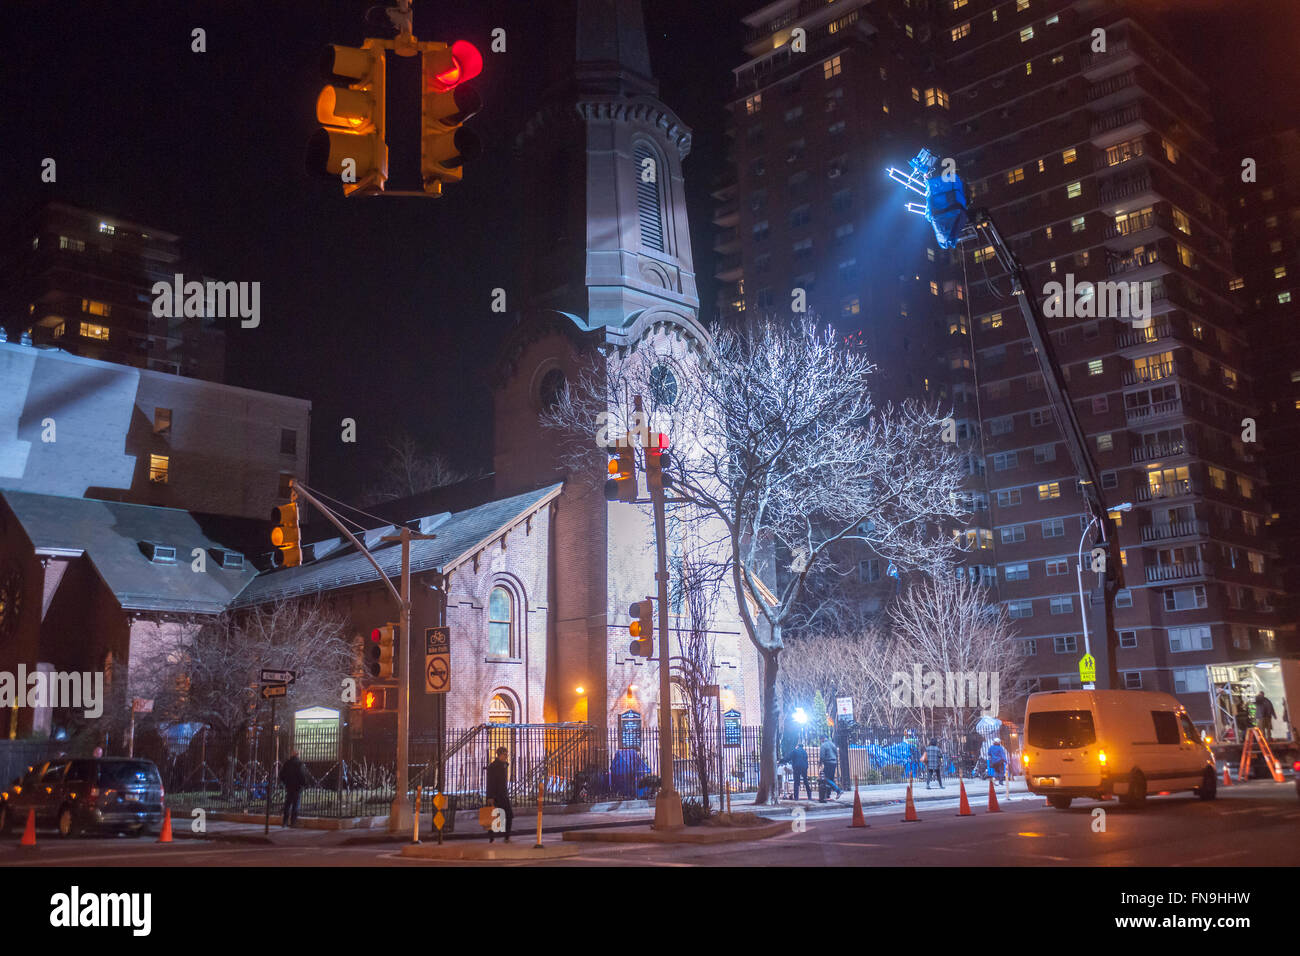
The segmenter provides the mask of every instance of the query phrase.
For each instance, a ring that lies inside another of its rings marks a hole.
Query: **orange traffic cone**
[[[973,814],[968,801],[968,797],[964,785],[964,780],[960,780],[960,803],[958,816],[969,816]]]
[[[852,828],[864,828],[868,827],[865,820],[860,799],[860,794],[855,780],[854,800],[852,821],[849,826]]]
[[[33,846],[36,844],[35,823],[35,814],[33,808],[29,813],[24,832],[20,845],[25,846]]]
[[[1232,786],[1232,782],[1229,771],[1228,766],[1225,764],[1223,772],[1223,784],[1226,788]]]
[[[906,803],[905,816],[902,822],[919,822],[919,817],[917,814],[913,799],[912,781],[909,781],[906,797]]]
[[[172,843],[173,839],[170,808],[166,808],[158,842],[163,843]]]
[[[996,795],[994,780],[990,777],[989,784],[989,799],[988,812],[991,813],[1001,812]]]

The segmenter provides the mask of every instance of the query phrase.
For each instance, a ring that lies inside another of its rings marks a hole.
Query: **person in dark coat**
[[[834,742],[828,737],[821,745],[819,753],[822,766],[822,775],[828,789],[833,789],[837,800],[843,791],[835,781],[835,777],[838,763],[838,754]],[[825,798],[822,798],[819,793],[820,802],[826,802]]]
[[[937,780],[940,789],[944,788],[942,780],[943,756],[937,738],[931,737],[925,751],[925,761],[927,765],[926,789],[931,789],[931,779]]]
[[[794,780],[794,800],[799,799],[800,779],[810,801],[812,799],[811,790],[807,775],[809,758],[803,743],[799,742],[791,753],[781,761],[791,764]]]
[[[296,749],[291,751],[290,756],[281,769],[279,778],[285,789],[285,800],[282,823],[282,827],[291,827],[296,825],[301,791],[309,783],[306,769]]]
[[[508,770],[507,749],[503,746],[497,749],[495,760],[487,766],[487,775],[486,798],[492,801],[495,807],[504,808],[505,816],[504,841],[509,843],[513,818],[513,809],[508,792]],[[489,828],[489,842],[494,842],[495,832]]]
[[[1271,701],[1262,690],[1257,695],[1255,699],[1257,723],[1263,736],[1266,740],[1271,739],[1272,725],[1276,712]]]

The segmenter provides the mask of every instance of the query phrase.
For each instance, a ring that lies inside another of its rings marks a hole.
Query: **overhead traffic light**
[[[645,453],[645,467],[648,487],[656,490],[671,487],[672,483],[671,475],[666,472],[671,462],[668,450],[669,440],[667,435],[663,433],[655,433],[651,438],[651,444],[647,446]]]
[[[275,565],[285,567],[296,567],[302,564],[302,553],[300,542],[298,507],[296,501],[273,507],[271,517],[276,526],[271,531],[271,542],[279,550],[275,557]]]
[[[473,89],[462,85],[482,73],[483,57],[472,44],[462,40],[449,45],[432,43],[422,54],[421,170],[424,191],[438,196],[443,182],[458,182],[462,179],[464,162],[474,160],[481,152],[481,144],[477,134],[461,125],[481,109],[481,99]]]
[[[629,651],[632,655],[650,658],[653,654],[653,614],[654,608],[653,601],[648,598],[646,600],[634,603],[629,606],[629,616],[633,619],[629,625],[629,634],[636,639],[630,643]]]
[[[370,46],[362,48],[330,45],[322,56],[320,71],[329,84],[318,95],[316,110],[317,118],[324,128],[314,133],[308,148],[307,166],[309,171],[341,182],[346,196],[357,192],[382,193],[388,174],[388,160],[385,133],[385,54],[382,48]]]
[[[365,653],[365,669],[371,678],[389,679],[394,676],[394,658],[396,646],[396,639],[399,625],[392,623],[373,629]]]
[[[605,497],[609,501],[635,502],[638,497],[635,450],[625,436],[624,443],[609,451],[611,458],[608,464],[608,472],[610,476],[605,485]]]

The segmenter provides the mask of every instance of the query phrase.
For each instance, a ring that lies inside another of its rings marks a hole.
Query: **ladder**
[[[1261,757],[1266,763],[1275,782],[1282,783],[1284,778],[1281,766],[1258,727],[1250,727],[1247,731],[1243,743],[1242,758],[1238,775],[1238,782],[1246,782],[1249,778],[1252,755],[1252,742],[1258,742]]]

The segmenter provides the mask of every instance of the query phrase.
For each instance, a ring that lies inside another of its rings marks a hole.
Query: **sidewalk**
[[[299,846],[346,846],[409,843],[411,833],[391,834],[386,831],[386,815],[347,821],[301,818],[297,828],[285,829],[273,817],[269,833],[264,833],[262,820],[216,820],[209,816],[204,834],[192,833],[188,816],[176,813],[173,817],[174,839],[199,839],[250,844]],[[574,830],[645,826],[653,823],[653,801],[629,800],[563,807],[545,807],[543,814],[543,834],[558,834]],[[797,808],[809,815],[851,811],[854,793],[849,787],[838,800],[782,800],[777,804],[759,807],[754,804],[755,792],[731,794],[732,808],[738,811],[752,811],[782,819]],[[907,784],[886,784],[860,787],[863,808],[904,804]],[[477,822],[477,811],[462,811],[457,818],[455,832],[445,834],[444,841],[484,840],[485,833]],[[943,790],[936,786],[927,791],[923,783],[913,785],[913,800],[918,804],[935,800],[956,800],[960,792],[955,778],[946,780]],[[536,812],[522,807],[514,816],[514,831],[523,837],[536,835]],[[967,797],[975,807],[987,802],[988,782],[966,780]],[[421,813],[421,841],[435,842],[429,812]],[[1022,777],[1011,782],[1010,795],[1028,792]],[[997,790],[999,800],[1005,798],[1008,790],[1000,785]]]

